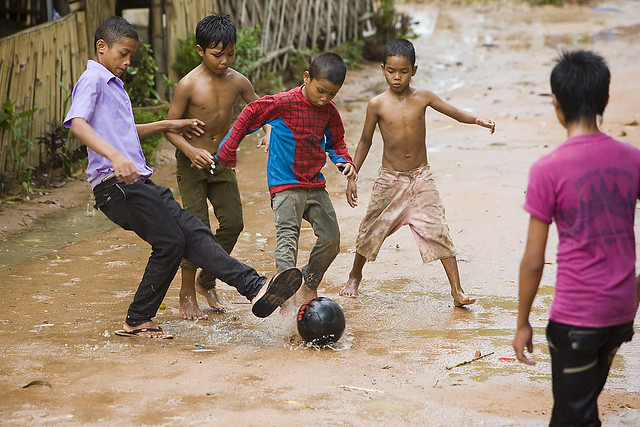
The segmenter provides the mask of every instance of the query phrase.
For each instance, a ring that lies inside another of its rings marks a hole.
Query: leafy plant
[[[162,141],[162,134],[156,134],[142,139],[141,144],[142,150],[148,164],[153,166],[156,162],[156,152]],[[144,124],[166,119],[166,110],[151,110],[143,108],[134,108],[133,110],[135,123]]]
[[[35,194],[35,189],[33,184],[35,175],[36,168],[27,164],[23,172],[25,178],[20,181],[24,192],[30,195]]]
[[[155,105],[160,100],[160,96],[155,87],[155,76],[158,69],[150,44],[142,44],[142,48],[139,51],[139,60],[136,66],[130,66],[122,77],[125,84],[125,88],[131,100],[133,106]]]
[[[363,49],[363,58],[383,61],[384,44],[391,40],[398,38],[410,38],[414,37],[411,27],[410,17],[403,13],[396,12],[394,4],[394,0],[380,0],[378,7],[374,12],[373,23],[376,29],[376,33],[365,40],[365,45]]]
[[[33,141],[27,138],[22,132],[22,128],[30,125],[33,121],[27,118],[32,116],[37,109],[33,109],[21,112],[15,111],[15,104],[8,98],[7,98],[0,113],[0,126],[3,130],[8,131],[11,139],[11,156],[13,164],[13,168],[16,173],[16,177],[24,185],[26,179],[27,186],[31,186],[32,172],[33,167],[27,165],[26,160],[27,156],[33,145]]]
[[[191,34],[187,39],[178,39],[178,47],[176,51],[176,61],[172,66],[178,74],[179,78],[181,78],[202,62],[202,59],[196,50],[196,43],[195,34]]]
[[[259,27],[254,27],[250,28],[239,30],[236,45],[236,58],[232,67],[242,74],[248,77],[254,71],[256,67],[255,65],[260,58],[260,54],[259,41],[258,37],[260,33]]]
[[[364,42],[356,38],[356,39],[347,41],[347,42],[339,46],[335,49],[336,53],[342,57],[345,63],[349,69],[357,69],[359,65],[363,58],[363,54],[362,53],[364,45]]]
[[[37,138],[38,142],[45,147],[45,159],[41,166],[47,171],[45,184],[48,186],[52,175],[53,169],[58,166],[62,167],[62,173],[64,177],[73,175],[73,165],[74,155],[81,150],[71,148],[69,143],[73,138],[68,128],[63,125],[61,120],[58,124],[52,123],[46,123],[49,129],[43,133],[43,135]],[[63,104],[62,111],[66,111],[71,98],[70,91],[58,77],[57,79],[58,83],[66,95]]]
[[[234,69],[248,77],[255,68],[255,64],[260,57],[259,39],[258,38],[260,31],[258,27],[243,29],[238,32],[236,44],[236,57],[232,67]],[[181,78],[201,63],[202,59],[196,50],[196,43],[195,34],[191,34],[187,39],[178,39],[178,47],[176,51],[176,61],[172,66]]]
[[[58,125],[47,123],[49,130],[44,132],[43,135],[37,138],[38,142],[45,147],[46,155],[42,166],[47,170],[45,185],[49,185],[53,170],[56,166],[61,166],[63,176],[71,176],[73,173],[73,163],[75,150],[71,149],[68,144],[70,134],[69,129],[63,126],[62,124]]]

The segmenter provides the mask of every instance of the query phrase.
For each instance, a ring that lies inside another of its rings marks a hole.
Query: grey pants
[[[335,212],[328,193],[324,188],[294,188],[281,191],[272,195],[271,204],[273,210],[276,230],[276,247],[274,253],[277,272],[296,266],[298,251],[298,244],[301,228],[302,218],[310,223],[317,239],[311,251],[308,262],[302,269],[304,281],[307,287],[313,290],[317,289],[326,271],[339,252],[340,248],[340,232]]]

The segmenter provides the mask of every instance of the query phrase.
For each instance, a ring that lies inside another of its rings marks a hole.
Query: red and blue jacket
[[[256,131],[266,124],[271,124],[271,132],[267,168],[267,177],[270,193],[273,194],[286,189],[299,187],[308,188],[325,187],[325,179],[321,171],[326,162],[327,153],[333,163],[354,163],[349,155],[344,139],[344,127],[338,111],[333,102],[320,107],[313,106],[304,96],[300,86],[285,92],[263,97],[247,105],[240,114],[233,127],[221,142],[216,156],[221,163],[228,167],[236,167],[236,151],[241,141],[246,135]]]

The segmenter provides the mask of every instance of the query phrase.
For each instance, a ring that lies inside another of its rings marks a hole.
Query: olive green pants
[[[176,149],[177,179],[178,185],[182,200],[183,208],[192,213],[203,222],[206,226],[210,227],[209,212],[207,200],[211,203],[218,225],[215,235],[218,242],[227,253],[231,253],[243,228],[243,222],[242,205],[235,170],[223,166],[216,162],[214,168],[199,169],[193,166],[189,158],[180,151]],[[215,277],[201,269],[198,280],[204,289],[212,289],[215,285]],[[199,266],[183,259],[181,263],[182,268],[196,270]]]

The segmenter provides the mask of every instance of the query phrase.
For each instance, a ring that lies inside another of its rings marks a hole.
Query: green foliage
[[[395,4],[395,0],[381,0],[378,8],[374,13],[373,22],[376,29],[376,37],[386,42],[396,38],[409,38],[413,37],[410,27],[410,18],[405,14],[396,12],[394,4]]]
[[[35,192],[34,184],[35,170],[37,169],[32,166],[27,165],[23,172],[24,178],[20,181],[23,191],[27,194],[32,196]]]
[[[286,71],[288,75],[286,80],[289,82],[293,82],[294,85],[302,84],[302,78],[304,71],[306,71],[314,57],[321,53],[317,45],[312,48],[305,48],[301,50],[297,50],[289,56],[288,67]]]
[[[155,75],[158,69],[155,59],[153,57],[153,52],[149,44],[143,44],[136,55],[140,55],[139,60],[136,66],[131,66],[127,69],[122,78],[125,84],[125,88],[131,100],[133,106],[155,105],[161,97],[155,88]]]
[[[25,182],[28,188],[32,188],[32,181],[33,167],[27,165],[26,160],[28,154],[33,146],[33,141],[27,138],[22,132],[22,128],[28,126],[33,122],[29,118],[34,114],[37,109],[33,109],[21,112],[16,112],[14,103],[7,98],[0,113],[0,128],[8,132],[11,138],[11,156],[13,164],[13,168],[16,173],[16,179],[25,186]]]
[[[37,138],[38,142],[45,147],[46,155],[45,159],[42,165],[47,172],[46,179],[46,185],[48,185],[54,168],[58,166],[62,167],[62,176],[71,176],[73,173],[73,165],[74,155],[76,151],[70,148],[68,143],[71,135],[68,128],[64,127],[62,124],[56,125],[53,123],[47,123],[49,130],[44,132],[43,135]]]
[[[179,78],[181,78],[202,62],[202,59],[196,50],[196,43],[195,34],[191,34],[187,39],[178,39],[178,47],[176,51],[176,61],[172,66],[178,74]]]
[[[260,58],[260,54],[259,41],[258,37],[260,33],[260,29],[257,26],[252,28],[244,29],[239,31],[236,44],[236,58],[232,66],[235,70],[248,77],[255,68],[255,64]]]
[[[141,144],[142,150],[148,164],[152,166],[156,164],[156,152],[160,145],[162,140],[162,134],[158,133],[141,140]],[[134,108],[133,110],[135,123],[140,124],[149,123],[166,119],[166,110],[157,109],[157,110],[141,108]]]
[[[260,31],[258,27],[243,29],[238,32],[236,47],[236,57],[232,67],[234,69],[248,77],[255,67],[255,64],[260,57],[259,39],[258,38]],[[178,39],[178,47],[176,51],[176,61],[172,66],[181,78],[201,63],[202,59],[196,50],[196,43],[195,34],[191,34],[187,39]]]
[[[377,8],[374,12],[373,23],[376,29],[375,34],[365,39],[363,50],[363,57],[370,60],[382,61],[384,58],[384,46],[389,41],[398,38],[414,38],[415,36],[411,29],[411,20],[409,16],[403,13],[397,13],[394,6],[395,0],[380,0]]]
[[[357,69],[362,61],[363,57],[362,51],[363,51],[364,44],[361,40],[357,39],[347,41],[346,43],[339,46],[335,49],[335,53],[336,53],[342,57],[348,69]]]
[[[42,136],[38,137],[37,141],[44,146],[46,155],[42,165],[47,172],[46,179],[46,185],[48,185],[54,168],[58,166],[62,167],[62,173],[64,177],[73,175],[73,165],[74,155],[81,150],[75,150],[70,147],[69,143],[72,139],[72,135],[69,130],[63,125],[61,120],[58,124],[52,123],[47,123],[49,130],[44,132]],[[57,79],[59,85],[66,95],[63,103],[63,107],[62,111],[66,111],[71,98],[70,91],[58,77]]]

